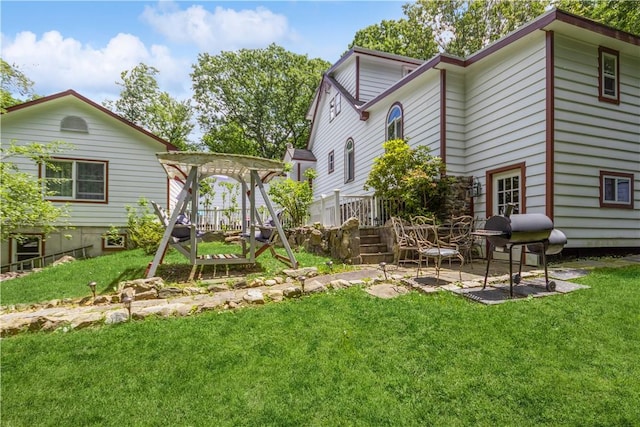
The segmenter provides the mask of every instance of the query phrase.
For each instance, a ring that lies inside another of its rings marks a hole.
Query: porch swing
[[[183,184],[170,217],[155,203],[154,208],[165,228],[159,247],[146,273],[147,278],[153,277],[162,261],[169,245],[173,246],[189,260],[192,266],[211,265],[254,264],[257,257],[269,248],[275,258],[292,268],[297,268],[298,263],[288,242],[280,221],[264,188],[263,184],[284,173],[284,164],[279,161],[250,156],[229,154],[193,152],[171,152],[155,154],[170,178]],[[242,254],[198,254],[198,242],[201,236],[196,227],[197,219],[200,181],[215,175],[227,176],[240,182],[242,189],[241,206],[242,218],[247,218],[247,208],[249,212],[249,231],[246,221],[242,221],[241,236],[245,236],[242,242]],[[274,233],[272,238],[258,240],[257,231],[265,228],[257,212],[255,198],[255,188],[258,189],[271,216],[271,224]],[[273,248],[276,235],[286,250],[287,256],[280,255]],[[186,216],[190,221],[178,221],[179,217],[183,218]]]

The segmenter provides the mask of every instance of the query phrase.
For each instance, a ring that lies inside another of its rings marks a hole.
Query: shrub
[[[285,209],[286,214],[291,221],[291,227],[304,226],[309,216],[309,211],[313,198],[313,194],[309,180],[315,179],[316,173],[314,169],[308,169],[304,172],[304,176],[308,179],[304,181],[296,181],[290,178],[272,182],[269,189],[269,194],[274,202]]]
[[[365,185],[365,190],[372,188],[376,197],[392,201],[398,201],[403,208],[397,215],[404,217],[410,217],[416,215],[434,215],[441,218],[446,215],[445,208],[446,197],[449,191],[451,180],[445,176],[445,167],[440,158],[430,154],[428,146],[420,146],[412,149],[405,140],[397,139],[388,141],[383,144],[385,152],[381,157],[376,158]]]
[[[146,254],[152,254],[156,252],[158,248],[164,232],[164,227],[159,221],[156,215],[152,212],[148,202],[145,198],[140,198],[137,207],[126,206],[127,215],[128,235],[127,242],[129,249],[142,248]]]

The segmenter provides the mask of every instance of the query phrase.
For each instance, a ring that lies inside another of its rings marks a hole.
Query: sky
[[[8,63],[16,66],[35,83],[34,89],[37,94],[45,96],[72,89],[98,103],[119,98],[121,73],[143,63],[158,69],[157,79],[161,90],[166,91],[179,100],[191,98],[191,81],[189,74],[200,53],[215,55],[223,51],[235,51],[242,48],[259,49],[274,43],[292,52],[334,63],[346,52],[357,31],[385,20],[403,18],[402,5],[407,2],[398,0],[376,1],[229,1],[23,1],[1,0],[0,5],[0,56]]]

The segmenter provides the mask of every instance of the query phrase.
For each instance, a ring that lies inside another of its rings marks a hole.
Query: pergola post
[[[169,240],[173,231],[177,218],[184,210],[190,194],[189,189],[193,183],[197,175],[197,168],[193,166],[178,197],[173,211],[169,220],[169,223],[166,228],[151,265],[147,273],[147,278],[153,277],[155,275],[157,268],[165,254]]]

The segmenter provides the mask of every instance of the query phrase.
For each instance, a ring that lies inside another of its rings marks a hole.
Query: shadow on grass
[[[262,266],[258,261],[254,264],[216,265],[205,265],[193,266],[189,264],[164,264],[159,266],[156,275],[168,283],[184,283],[196,280],[203,280],[218,279],[227,277],[231,278],[246,277],[267,273],[267,269]]]

